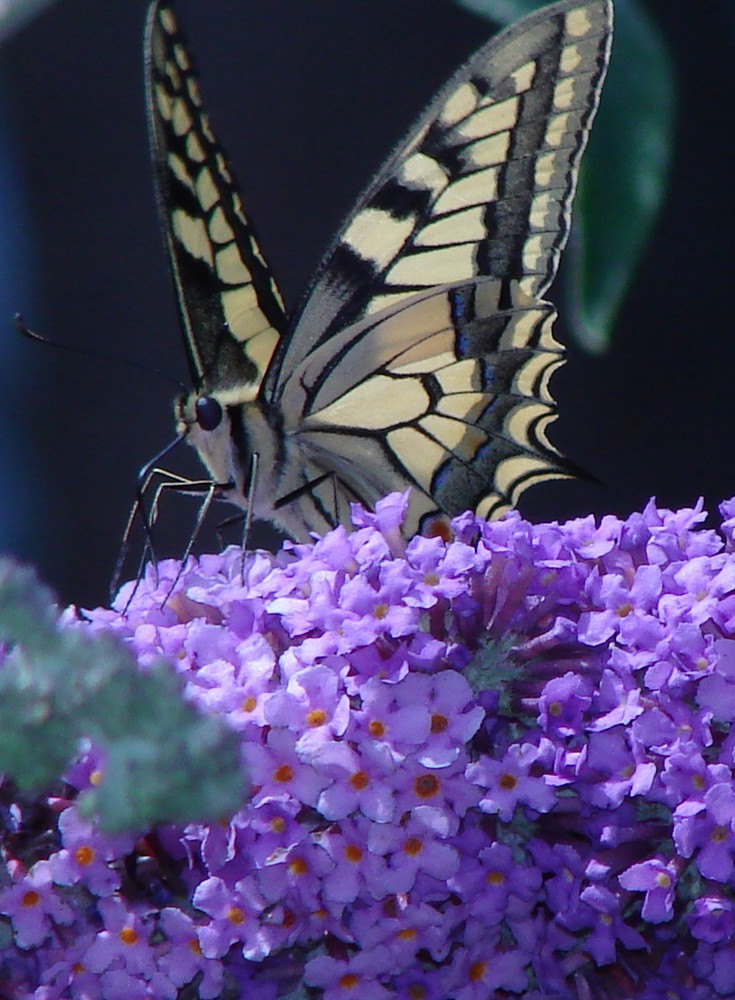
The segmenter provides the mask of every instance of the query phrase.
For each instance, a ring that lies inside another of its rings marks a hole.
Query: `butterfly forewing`
[[[431,286],[470,281],[480,276],[517,278],[529,294],[542,295],[553,279],[567,235],[579,161],[597,105],[609,55],[612,7],[608,0],[564,0],[514,24],[480,49],[443,89],[379,172],[356,206],[321,265],[291,336],[283,344],[268,379],[284,386],[291,372],[314,348],[356,321]]]
[[[280,294],[246,217],[225,154],[217,142],[201,104],[197,80],[171,5],[158,1],[150,7],[146,40],[148,114],[161,218],[195,387],[204,390],[240,390],[241,399],[254,398],[286,322]]]

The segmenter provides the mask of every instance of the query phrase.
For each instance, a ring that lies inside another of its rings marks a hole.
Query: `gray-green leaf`
[[[171,666],[162,660],[142,672],[122,643],[111,635],[93,634],[71,623],[60,626],[49,592],[39,584],[32,571],[0,559],[0,639],[7,649],[0,666],[0,770],[10,776],[25,791],[37,791],[57,779],[76,755],[80,739],[91,739],[105,756],[103,780],[79,802],[84,812],[98,814],[102,827],[109,831],[146,829],[157,823],[217,820],[234,813],[242,802],[246,786],[240,763],[238,736],[220,719],[202,715],[184,699],[182,682]]]

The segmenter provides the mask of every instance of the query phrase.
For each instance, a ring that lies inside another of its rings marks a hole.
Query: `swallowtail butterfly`
[[[349,501],[371,506],[387,492],[412,488],[406,533],[427,528],[430,519],[471,509],[493,518],[515,505],[523,489],[545,479],[572,474],[572,467],[546,438],[556,410],[547,383],[564,358],[551,332],[556,311],[542,298],[553,279],[568,232],[579,163],[597,106],[610,52],[612,0],[560,0],[512,25],[484,45],[441,90],[369,184],[328,249],[298,312],[289,316],[246,214],[228,162],[202,107],[196,76],[170,2],[157,0],[150,5],[146,36],[147,99],[159,205],[194,389],[175,403],[177,430],[198,452],[211,477],[210,490],[300,540],[349,520]]]

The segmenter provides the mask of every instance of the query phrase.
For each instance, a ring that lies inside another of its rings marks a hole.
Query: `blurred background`
[[[140,44],[146,3],[57,0],[4,41],[0,49],[0,378],[5,415],[0,436],[0,548],[34,564],[63,601],[88,607],[104,602],[139,468],[172,438],[172,384],[161,377],[22,340],[14,331],[11,315],[19,309],[30,326],[70,347],[110,352],[189,381],[154,205],[144,111]],[[569,362],[553,383],[561,414],[550,435],[564,452],[601,482],[564,482],[538,486],[524,495],[521,510],[534,519],[612,512],[624,516],[654,495],[662,506],[692,505],[701,494],[710,510],[735,491],[730,433],[734,410],[735,183],[734,6],[731,0],[692,3],[641,0],[640,7],[657,27],[670,54],[677,90],[673,155],[664,204],[615,323],[608,352],[593,354],[573,344],[563,310],[556,334],[569,346]],[[335,0],[213,1],[179,0],[177,9],[197,59],[205,102],[232,161],[249,210],[289,306],[293,307],[336,227],[376,168],[436,89],[493,30],[487,22],[451,0],[385,0],[348,4]],[[176,555],[194,517],[195,500],[172,496],[164,509],[162,547]],[[621,155],[626,144],[626,114],[617,131]]]

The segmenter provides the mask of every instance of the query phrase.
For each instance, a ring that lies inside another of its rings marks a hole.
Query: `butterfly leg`
[[[119,553],[110,584],[110,601],[114,598],[119,586],[123,568],[129,547],[131,534],[138,517],[142,520],[145,543],[137,575],[136,590],[140,581],[143,567],[147,555],[149,554],[155,566],[156,560],[153,546],[151,525],[146,513],[144,499],[150,484],[156,475],[171,475],[168,471],[159,467],[159,463],[184,440],[184,436],[177,436],[162,449],[138,474],[135,499],[130,511],[124,532]],[[126,606],[126,610],[135,592],[135,589]]]
[[[145,542],[137,575],[136,590],[141,577],[143,567],[147,557],[151,557],[152,561],[156,563],[152,537],[152,526],[145,508],[145,495],[154,476],[164,471],[155,467],[147,468],[141,473],[136,490],[136,497],[131,507],[125,527],[118,556],[109,587],[111,602],[118,590],[123,569],[130,545],[130,540],[136,521],[141,518]]]
[[[259,457],[258,452],[253,452],[251,459],[251,468],[248,491],[246,502],[246,512],[235,515],[222,521],[216,526],[215,531],[222,552],[226,546],[223,534],[224,529],[237,525],[243,524],[241,543],[242,551],[246,551],[252,519],[252,510],[255,492]]]
[[[189,495],[204,494],[204,498],[199,508],[194,526],[181,559],[179,569],[161,605],[162,608],[169,599],[178,582],[205,520],[212,502],[218,490],[231,485],[218,483],[212,480],[192,480],[164,469],[153,469],[150,473],[169,477],[166,480],[157,484],[153,500],[147,514],[141,502],[139,508],[147,527],[147,541],[142,556],[135,588],[126,605],[126,611],[141,579],[146,557],[149,553],[155,563],[155,556],[152,543],[152,528],[157,519],[161,497],[165,491],[171,490]]]
[[[245,514],[241,544],[241,578],[244,584],[244,571],[245,557],[252,521],[252,513],[255,494],[259,459],[259,455],[257,451],[253,451],[251,459],[251,468],[248,491],[247,504]]]
[[[337,491],[338,481],[337,475],[332,469],[322,474],[314,477],[292,491],[276,500],[273,505],[273,509],[277,510],[293,502],[306,495],[311,495],[313,503],[318,506],[321,516],[330,528],[336,527],[339,522],[339,512]],[[332,489],[332,510],[329,512],[329,501],[319,498],[315,492],[321,484],[331,481]]]
[[[189,481],[183,486],[174,482],[163,483],[158,486],[156,504],[162,490],[168,488],[177,489],[182,492],[204,492],[204,498],[199,507],[195,523],[184,552],[181,558],[179,569],[161,605],[162,609],[171,596],[178,582],[200,532],[217,491],[222,485],[210,480]]]
[[[157,466],[148,466],[142,473],[136,493],[136,497],[128,518],[121,547],[110,588],[112,598],[117,591],[123,566],[129,549],[131,535],[137,520],[141,520],[145,541],[136,576],[136,585],[128,599],[124,611],[128,608],[140,583],[146,562],[150,561],[154,566],[157,580],[157,559],[153,539],[153,527],[157,520],[163,491],[173,490],[180,493],[199,494],[204,493],[205,497],[198,512],[196,522],[182,559],[182,567],[189,555],[217,490],[230,484],[221,484],[208,480],[193,480]],[[146,496],[149,492],[153,481],[157,477],[165,477],[162,482],[157,483],[150,506],[146,507]],[[180,576],[179,572],[165,600],[169,597]]]
[[[336,492],[336,483],[337,477],[334,471],[329,471],[305,483],[296,489],[275,501],[273,507],[277,510],[290,503],[311,492],[328,479],[333,480],[335,512],[336,510],[337,497]]]
[[[149,510],[148,521],[150,528],[156,523],[158,517],[160,501],[164,491],[171,490],[178,493],[196,495],[202,493],[208,493],[210,489],[215,490],[221,486],[211,480],[195,480],[176,474],[164,469],[156,469],[155,473],[169,477],[164,481],[159,483],[156,487],[154,497]]]
[[[245,513],[239,513],[220,522],[215,527],[215,532],[220,548],[220,552],[224,551],[226,544],[224,533],[225,530],[236,525],[242,525],[245,519]]]
[[[137,576],[139,581],[146,561],[151,561],[157,568],[157,559],[154,546],[152,529],[157,521],[161,492],[167,488],[174,488],[182,492],[188,489],[201,490],[202,484],[182,477],[163,468],[154,467],[146,470],[146,474],[139,484],[136,494],[136,498],[131,508],[124,532],[120,551],[110,586],[111,598],[117,592],[123,565],[129,549],[131,535],[137,520],[141,520],[145,541]],[[150,508],[146,509],[145,498],[155,476],[167,476],[167,481],[157,484]],[[208,487],[210,481],[204,481]]]

